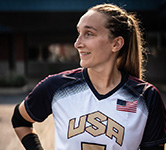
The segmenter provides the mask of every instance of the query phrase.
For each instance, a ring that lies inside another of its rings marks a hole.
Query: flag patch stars
[[[129,102],[131,101],[126,101],[119,99],[117,99],[117,103],[116,110],[121,111],[127,112],[136,113],[137,107],[137,101]]]

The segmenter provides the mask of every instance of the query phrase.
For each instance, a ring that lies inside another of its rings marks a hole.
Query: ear
[[[113,47],[112,51],[115,52],[116,52],[120,51],[124,44],[124,38],[121,36],[119,36],[113,39]]]

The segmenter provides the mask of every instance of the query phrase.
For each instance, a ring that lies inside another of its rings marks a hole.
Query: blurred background
[[[150,55],[148,55],[148,62],[146,67],[147,71],[146,75],[148,80],[166,82],[166,70],[164,67],[166,64],[166,41],[166,0],[111,0],[68,0],[14,0],[16,1],[8,0],[0,0],[0,75],[5,76],[10,74],[19,75],[29,78],[42,78],[50,74],[79,66],[79,59],[76,51],[73,46],[77,36],[76,25],[79,19],[88,8],[99,3],[113,3],[129,11],[136,12],[138,17],[142,23],[141,26],[144,33],[144,37],[147,42],[146,46]]]
[[[166,0],[0,0],[0,126],[3,128],[2,135],[8,135],[3,138],[0,138],[0,150],[13,150],[15,149],[19,150],[19,146],[16,144],[20,144],[12,131],[10,121],[14,105],[23,100],[28,93],[32,90],[36,83],[50,74],[54,74],[64,70],[72,69],[78,67],[79,67],[79,58],[76,50],[74,49],[73,44],[77,37],[77,33],[76,26],[79,19],[86,11],[88,8],[97,4],[106,3],[113,3],[125,9],[129,12],[135,12],[142,23],[141,22],[141,27],[144,33],[143,37],[146,41],[145,47],[148,53],[147,60],[145,64],[146,71],[145,75],[147,81],[157,86],[161,93],[164,103],[166,103]],[[39,129],[40,132],[44,142],[44,138],[48,133],[46,128]],[[46,149],[52,150],[52,145],[48,146],[46,141]]]

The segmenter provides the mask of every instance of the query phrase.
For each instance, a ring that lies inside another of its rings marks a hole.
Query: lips
[[[81,55],[86,55],[90,54],[90,52],[80,52]]]
[[[83,59],[87,57],[92,53],[90,52],[79,52],[80,54],[80,58]]]

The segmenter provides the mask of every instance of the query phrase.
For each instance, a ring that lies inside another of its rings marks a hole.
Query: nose
[[[82,37],[79,35],[74,44],[74,46],[76,49],[80,49],[79,48],[83,47],[84,43],[83,45]]]

